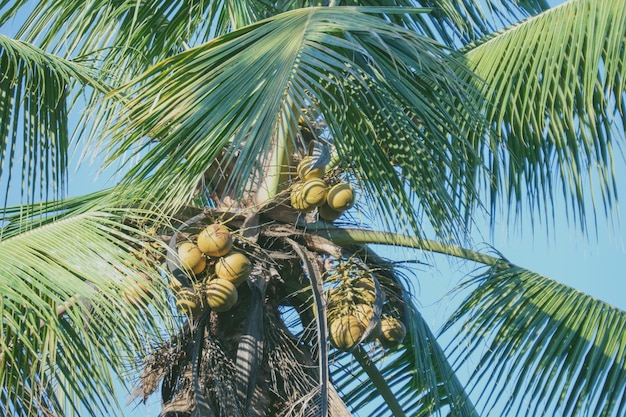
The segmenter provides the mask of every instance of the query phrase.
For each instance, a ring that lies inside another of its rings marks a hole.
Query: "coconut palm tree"
[[[475,214],[554,217],[559,190],[573,223],[588,232],[589,216],[613,216],[618,187],[613,171],[613,146],[623,148],[626,6],[613,0],[573,0],[552,9],[542,0],[483,2],[471,0],[306,1],[227,1],[139,2],[95,0],[0,1],[0,114],[0,182],[6,189],[0,232],[0,370],[2,415],[103,415],[121,412],[113,391],[117,380],[136,385],[132,397],[143,401],[159,391],[165,416],[343,416],[367,407],[367,415],[431,415],[478,416],[499,400],[504,414],[593,416],[625,414],[626,313],[605,303],[508,261],[502,254],[467,250]],[[410,286],[417,278],[397,263],[374,252],[373,243],[415,249],[415,257],[440,253],[483,265],[461,289],[467,297],[445,327],[461,330],[446,351],[421,315]],[[77,197],[66,196],[70,152],[97,154],[102,167],[122,175],[113,188]],[[478,363],[467,387],[459,381],[454,370],[472,357]],[[598,206],[585,202],[589,192],[601,195]],[[18,188],[20,200],[9,204],[10,192]]]

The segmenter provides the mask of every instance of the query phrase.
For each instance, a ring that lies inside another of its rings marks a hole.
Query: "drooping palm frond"
[[[452,352],[463,362],[471,355],[480,355],[471,381],[479,392],[479,402],[487,409],[499,399],[505,399],[502,414],[510,415],[622,416],[626,411],[626,373],[624,366],[626,359],[626,313],[588,295],[525,269],[512,266],[507,268],[492,267],[483,274],[467,282],[466,286],[478,285],[464,301],[443,330],[461,323],[464,334],[453,341]]]
[[[119,207],[115,202],[100,196],[91,200],[88,209],[80,209],[78,202],[69,203],[70,209],[63,211],[60,204],[48,203],[49,219],[44,215],[45,209],[32,209],[32,220],[24,219],[22,208],[7,208],[0,220],[3,226],[0,233],[0,310],[2,317],[0,328],[0,400],[3,405],[2,415],[34,415],[36,410],[47,415],[102,415],[117,414],[114,384],[120,379],[129,378],[129,370],[136,370],[136,358],[146,356],[152,344],[159,339],[159,330],[171,329],[173,325],[160,271],[152,259],[160,252],[149,244],[150,236],[139,225],[145,217]]]
[[[382,8],[305,8],[282,14],[180,54],[154,67],[122,92],[129,97],[127,114],[121,119],[115,157],[135,152],[140,161],[129,169],[128,179],[145,180],[144,194],[175,208],[189,200],[208,169],[219,159],[234,166],[229,178],[221,178],[213,172],[213,179],[236,191],[239,197],[266,173],[261,168],[270,154],[279,129],[286,120],[296,121],[300,114],[292,109],[314,106],[325,119],[330,134],[348,172],[353,172],[375,198],[383,202],[381,218],[405,218],[397,228],[411,223],[417,230],[416,206],[421,204],[431,220],[445,233],[458,221],[467,189],[472,197],[471,187],[462,187],[466,169],[474,170],[479,163],[465,142],[462,126],[480,127],[480,115],[472,112],[474,103],[463,100],[466,84],[458,82],[449,63],[450,57],[440,45],[389,23],[375,14],[392,11]],[[295,131],[289,130],[282,137],[284,149],[303,147]],[[275,166],[276,171],[290,171],[290,166]],[[405,186],[407,181],[413,191],[408,195]],[[463,111],[454,112],[460,102]]]
[[[512,207],[514,215],[520,215],[526,202],[530,210],[549,220],[559,191],[566,200],[569,214],[585,229],[585,219],[590,203],[585,201],[584,194],[591,194],[593,215],[598,199],[608,211],[617,199],[617,187],[613,171],[613,154],[616,140],[623,141],[625,121],[622,115],[626,74],[624,47],[626,40],[626,7],[624,3],[607,0],[573,0],[486,38],[464,50],[470,67],[486,82],[480,86],[487,98],[486,114],[495,133],[486,140],[480,136],[475,138],[480,153],[487,156],[491,178],[485,181],[485,187],[491,194],[492,211],[499,202]]]
[[[47,53],[29,44],[0,35],[0,121],[0,183],[5,189],[2,202],[6,205],[10,189],[17,184],[21,184],[21,195],[26,204],[37,199],[42,200],[61,195],[64,190],[68,160],[69,140],[67,114],[67,96],[68,86],[75,81],[102,91],[106,90],[105,86],[96,80],[92,71],[88,68]]]

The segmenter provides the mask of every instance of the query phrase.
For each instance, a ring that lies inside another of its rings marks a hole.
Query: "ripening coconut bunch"
[[[197,278],[205,271],[204,278],[194,282],[194,289],[182,288],[182,284],[174,282],[172,286],[177,296],[177,305],[181,311],[189,316],[193,316],[202,312],[207,307],[218,312],[227,311],[234,306],[238,299],[237,287],[247,280],[251,272],[252,264],[249,258],[243,253],[233,249],[233,235],[225,224],[215,223],[205,227],[197,236],[196,243],[184,242],[178,246],[178,257],[182,268]]]
[[[392,347],[402,343],[406,335],[406,328],[404,324],[395,314],[383,314],[376,326],[365,340],[361,340],[370,321],[379,319],[374,317],[374,307],[377,295],[372,272],[361,267],[354,262],[346,261],[340,261],[333,270],[328,272],[328,281],[338,284],[336,286],[327,290],[325,294],[327,303],[327,314],[331,345],[343,350],[349,350],[359,343],[365,343],[377,340],[384,347]],[[386,296],[382,288],[379,296],[384,304]]]
[[[325,167],[319,167],[311,168],[312,157],[308,156],[301,160],[297,167],[299,181],[294,184],[291,189],[290,199],[292,207],[298,211],[303,212],[308,212],[317,208],[319,216],[323,219],[329,221],[333,221],[339,217],[354,204],[355,199],[353,189],[349,184],[340,182],[331,186],[324,178],[325,171]]]
[[[367,328],[372,320],[378,320],[374,315],[374,307],[376,300],[376,291],[371,272],[365,270],[350,262],[341,262],[329,274],[329,282],[339,283],[336,287],[328,289],[325,294],[327,303],[327,316],[330,341],[333,346],[342,350],[350,350],[359,343],[369,341],[379,336],[381,328],[377,325],[367,339],[363,340]]]

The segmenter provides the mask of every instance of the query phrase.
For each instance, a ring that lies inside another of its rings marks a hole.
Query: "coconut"
[[[382,332],[382,327],[380,318],[375,318],[373,309],[370,304],[361,303],[353,305],[353,315],[359,320],[360,320],[364,327],[367,328],[372,320],[375,320],[375,327],[371,331],[365,341],[370,342],[374,340],[380,336]]]
[[[202,273],[206,267],[207,263],[207,261],[205,257],[203,255],[199,263],[193,268],[192,267],[192,271],[194,275],[198,275]]]
[[[202,252],[209,256],[217,257],[226,255],[231,249],[233,245],[233,238],[228,228],[221,224],[211,224],[204,229],[198,236],[197,240],[197,244],[201,252]]]
[[[185,288],[181,288],[176,294],[176,306],[178,310],[185,314],[189,316],[195,316],[200,312],[201,308],[201,301],[198,296],[196,292]]]
[[[318,213],[320,217],[324,220],[329,221],[333,221],[340,217],[343,213],[343,211],[336,210],[332,208],[326,203],[324,203],[318,207]]]
[[[304,182],[302,188],[302,198],[309,206],[316,207],[320,206],[326,202],[326,197],[328,188],[328,184],[323,180],[319,178],[311,178]]]
[[[302,183],[296,183],[293,187],[290,194],[290,201],[293,208],[298,211],[303,212],[308,212],[314,208],[304,200],[302,191],[304,184]]]
[[[252,265],[247,256],[239,252],[233,252],[219,259],[215,265],[215,272],[218,277],[232,282],[236,286],[237,286],[246,281],[250,274]]]
[[[382,331],[379,337],[379,339],[383,344],[388,345],[396,345],[402,343],[406,335],[406,327],[401,321],[396,318],[392,316],[384,316],[381,321],[381,329]]]
[[[352,305],[352,314],[366,327],[373,318],[374,312],[372,306],[364,303],[360,303]]]
[[[234,284],[226,279],[217,278],[212,280],[208,283],[204,293],[204,296],[208,305],[216,312],[224,312],[230,310],[237,301],[238,297],[238,293]]]
[[[340,211],[344,211],[350,208],[354,203],[354,193],[351,186],[346,183],[339,183],[329,188],[327,195],[327,203],[332,209]]]
[[[348,350],[354,347],[359,342],[365,331],[366,327],[360,317],[349,314],[347,315],[342,315],[329,322],[329,331],[330,341],[332,345],[339,349]]]
[[[203,258],[202,253],[198,247],[194,244],[190,242],[184,242],[178,246],[177,251],[179,260],[182,268],[188,271],[192,271],[199,263],[201,263]]]
[[[308,156],[301,160],[297,167],[297,172],[300,179],[304,181],[315,178],[323,178],[325,171],[325,167],[316,167],[315,169],[311,169],[312,157]]]
[[[352,287],[353,291],[359,300],[360,299],[363,303],[373,305],[376,299],[376,293],[374,283],[371,277],[362,277],[357,279],[352,282]],[[381,295],[384,301],[384,293],[381,293]]]

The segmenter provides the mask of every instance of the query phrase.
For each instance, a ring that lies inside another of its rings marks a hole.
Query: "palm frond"
[[[471,381],[480,393],[479,401],[487,409],[499,399],[504,403],[502,413],[508,415],[619,416],[626,412],[626,372],[623,365],[626,360],[626,313],[597,299],[535,273],[515,266],[507,268],[492,267],[483,274],[467,282],[465,286],[477,285],[449,321],[444,330],[460,323],[465,334],[453,342],[451,354],[458,355],[459,364],[466,362],[470,356],[480,355]]]
[[[488,139],[474,135],[480,153],[487,156],[492,177],[484,181],[492,196],[491,206],[494,211],[500,201],[513,207],[514,214],[521,215],[523,203],[527,202],[530,210],[549,220],[559,189],[565,200],[569,215],[584,228],[590,203],[595,217],[597,199],[602,202],[606,211],[613,206],[617,197],[617,189],[613,169],[614,140],[623,140],[625,121],[623,117],[624,83],[626,72],[624,45],[626,38],[626,7],[622,2],[581,0],[573,0],[486,38],[465,50],[469,65],[485,82],[481,86],[489,104],[486,113],[494,132]],[[591,194],[591,202],[585,201],[584,194]]]
[[[204,42],[212,36],[209,29],[211,9],[205,2],[192,0],[179,2],[160,1],[156,2],[135,2],[100,0],[55,0],[37,2],[35,6],[30,2],[17,2],[5,11],[0,22],[7,25],[13,18],[21,26],[17,32],[16,37],[56,55],[97,68],[99,78],[114,86],[122,85],[143,72],[152,65],[182,50],[190,44]],[[120,111],[118,102],[106,100],[101,91],[87,91],[86,95],[76,97],[74,104],[80,111],[78,124],[74,136],[92,150],[102,145],[101,132],[107,130]],[[97,152],[103,152],[100,147]]]
[[[3,317],[0,329],[0,398],[4,408],[19,415],[31,415],[35,410],[61,415],[107,415],[117,413],[114,391],[116,381],[134,379],[128,372],[136,369],[136,357],[145,357],[164,329],[172,329],[170,310],[159,268],[151,259],[159,252],[149,244],[149,235],[137,225],[146,217],[118,207],[100,196],[98,204],[95,197],[82,211],[76,201],[72,210],[59,210],[60,205],[49,204],[50,215],[47,220],[43,209],[33,209],[30,213],[36,213],[30,221],[22,217],[25,212],[19,208],[5,210],[0,245],[0,309]]]
[[[42,200],[61,195],[64,190],[67,172],[69,144],[67,98],[68,86],[75,81],[102,91],[106,88],[93,77],[93,72],[88,68],[45,52],[27,43],[15,40],[0,34],[0,117],[2,121],[0,125],[0,183],[5,189],[3,206],[7,204],[9,192],[16,182],[21,185],[21,197],[27,203],[36,200]]]
[[[283,12],[303,8],[327,5],[328,1],[312,0],[289,0],[278,2],[263,0],[243,0],[235,2],[221,0],[208,2],[193,0],[178,2],[137,3],[129,6],[123,2],[92,0],[86,3],[73,0],[50,1],[44,0],[33,10],[28,10],[31,14],[21,33],[39,37],[47,45],[63,45],[62,39],[53,39],[60,35],[66,39],[88,39],[84,48],[77,42],[65,43],[71,45],[77,51],[97,51],[91,45],[93,40],[111,39],[110,25],[121,25],[118,29],[124,34],[117,39],[138,40],[142,43],[154,36],[172,42],[180,48],[183,42],[192,45],[220,36]],[[448,0],[351,0],[340,2],[340,6],[390,7],[410,9],[416,7],[432,8],[432,13],[425,15],[417,15],[409,13],[393,13],[387,16],[391,21],[450,45],[463,41],[467,42],[490,32],[498,25],[513,23],[523,18],[548,9],[546,0],[491,0],[484,2],[473,0],[456,1]],[[9,2],[0,2],[0,12],[4,12],[0,17],[0,26],[6,23],[20,12],[32,6],[27,1],[19,0],[6,7]],[[79,24],[80,20],[91,21],[92,25]],[[151,29],[162,34],[149,33]]]
[[[476,128],[482,117],[473,111],[475,103],[464,101],[466,84],[459,82],[452,69],[451,57],[440,45],[388,22],[374,14],[391,13],[389,8],[305,8],[283,14],[189,50],[159,64],[122,91],[129,98],[128,109],[116,137],[116,157],[130,154],[139,157],[139,163],[129,168],[128,179],[145,181],[144,194],[173,208],[188,202],[207,171],[217,160],[235,165],[230,178],[214,177],[242,196],[250,185],[260,180],[266,155],[270,155],[276,133],[285,121],[296,121],[299,114],[292,109],[314,106],[324,118],[332,141],[342,158],[342,167],[355,175],[382,206],[382,218],[405,218],[400,227],[411,224],[419,231],[414,207],[422,205],[429,218],[445,234],[460,217],[460,208],[468,197],[462,193],[466,169],[474,170],[479,162],[465,141],[464,125]],[[284,148],[303,147],[293,130],[284,136]],[[404,187],[407,182],[413,191],[407,195]],[[290,167],[282,166],[276,170],[288,171]]]
[[[502,25],[511,24],[529,16],[539,13],[548,9],[550,5],[544,0],[525,0],[521,1],[501,0],[490,0],[486,1],[466,0],[459,1],[447,0],[418,0],[409,2],[420,6],[433,8],[433,13],[425,17],[417,16],[420,22],[411,22],[409,26],[434,39],[438,39],[450,46],[457,45],[461,42],[466,43],[486,35]]]

